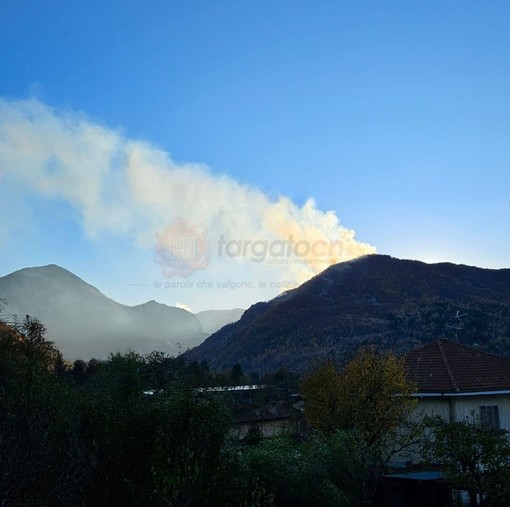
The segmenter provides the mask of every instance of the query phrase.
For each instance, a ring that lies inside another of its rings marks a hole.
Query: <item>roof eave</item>
[[[461,392],[422,392],[414,393],[411,397],[422,398],[430,398],[437,397],[435,398],[452,397],[487,396],[504,395],[510,395],[510,389],[505,389],[503,390],[477,391]]]

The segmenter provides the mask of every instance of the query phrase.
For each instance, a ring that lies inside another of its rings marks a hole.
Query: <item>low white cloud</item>
[[[193,313],[193,312],[192,308],[184,303],[180,302],[176,302],[174,306],[177,308],[179,308],[187,311],[191,313]]]

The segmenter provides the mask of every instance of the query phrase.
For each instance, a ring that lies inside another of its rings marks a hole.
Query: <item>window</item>
[[[491,429],[500,429],[499,408],[496,404],[491,406],[480,406],[480,420],[481,424]]]

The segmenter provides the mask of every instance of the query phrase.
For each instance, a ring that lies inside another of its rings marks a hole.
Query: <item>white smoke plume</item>
[[[140,246],[149,247],[154,243],[155,233],[180,217],[208,228],[210,238],[215,234],[233,241],[286,241],[290,238],[303,247],[300,256],[304,262],[279,268],[302,282],[326,268],[329,264],[376,252],[374,247],[356,240],[354,232],[342,226],[334,212],[318,210],[311,200],[301,208],[287,198],[271,199],[260,190],[240,184],[229,176],[215,174],[206,165],[174,162],[169,154],[148,143],[129,139],[120,132],[98,124],[81,113],[57,110],[35,100],[14,101],[0,100],[0,166],[5,176],[17,181],[30,191],[47,197],[64,199],[80,212],[86,234],[90,236],[107,233],[127,235]],[[317,252],[308,252],[303,242],[320,245],[321,262],[317,262]],[[250,262],[250,257],[231,254],[228,260],[240,263]]]

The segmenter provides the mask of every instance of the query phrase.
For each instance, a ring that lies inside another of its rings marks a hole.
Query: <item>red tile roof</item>
[[[443,339],[440,339],[408,353],[405,357],[405,364],[409,379],[418,385],[418,393],[456,393],[510,390],[510,360],[487,353]]]

